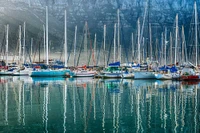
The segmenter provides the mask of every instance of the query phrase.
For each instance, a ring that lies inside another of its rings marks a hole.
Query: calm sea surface
[[[168,133],[173,132],[196,133],[200,133],[200,83],[196,82],[179,82],[173,81],[143,80],[121,80],[113,79],[106,80],[87,78],[66,79],[62,78],[42,78],[20,77],[0,77],[0,132],[31,132],[35,133],[44,132],[76,132],[99,133],[103,132],[124,133],[140,132]]]

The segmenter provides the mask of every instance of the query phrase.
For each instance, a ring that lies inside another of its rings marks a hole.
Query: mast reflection
[[[107,80],[95,79],[47,79],[34,79],[33,82],[28,82],[15,78],[15,82],[11,81],[0,84],[0,102],[4,105],[0,107],[0,113],[2,114],[0,117],[0,126],[3,127],[10,126],[22,132],[24,130],[28,130],[36,127],[43,132],[111,132],[115,133],[126,132],[188,132],[198,132],[200,123],[199,118],[200,105],[199,104],[199,84],[193,84],[174,81],[134,80],[125,80],[111,79]],[[15,130],[9,129],[13,132]]]
[[[5,125],[8,125],[8,83],[6,82],[5,87],[6,91],[5,89]]]
[[[67,86],[66,82],[65,82],[63,90],[63,105],[64,109],[63,114],[63,120],[64,118],[63,123],[63,129],[64,127],[63,131],[64,130],[63,132],[65,133],[66,131],[66,121],[67,115],[66,117],[67,109]]]

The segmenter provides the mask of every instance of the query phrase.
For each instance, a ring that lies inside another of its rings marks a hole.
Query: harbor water
[[[18,77],[1,76],[0,79],[0,132],[31,132],[35,133],[44,132],[59,132],[63,133],[67,132],[85,132],[90,133],[111,132],[115,133],[146,132],[160,132],[167,133],[172,132],[176,133],[181,132],[200,133],[200,86],[199,82],[188,82],[165,80],[166,81],[152,80],[141,80],[107,79],[107,80],[88,78],[44,78]]]

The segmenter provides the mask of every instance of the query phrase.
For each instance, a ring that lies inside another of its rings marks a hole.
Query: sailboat
[[[79,68],[79,66],[75,68],[75,69],[71,75],[69,76],[76,77],[91,77],[95,76],[96,72],[96,71],[91,70],[87,70],[87,66],[85,65],[81,66]],[[75,31],[74,46],[74,66],[76,66],[76,42],[77,30],[77,26],[75,26]]]
[[[155,78],[161,80],[178,79],[179,79],[180,75],[179,76],[178,69],[174,66],[171,67],[165,66],[159,68],[159,73],[155,73]]]
[[[120,65],[121,61],[121,52],[120,48],[121,50],[120,39],[120,32],[119,34],[120,28],[119,30],[120,25],[119,18],[120,20],[119,10],[118,8],[117,13],[118,23],[116,24],[115,22],[114,27],[114,40],[113,38],[114,46],[114,62],[109,64],[106,68],[105,55],[106,55],[105,48],[105,37],[106,31],[104,27],[104,63],[105,69],[98,74],[98,77],[105,78],[120,78],[124,77],[129,78],[130,76],[129,72],[127,71],[122,71],[122,69]],[[118,51],[118,53],[117,60],[119,61],[116,61],[116,52],[117,50]],[[117,47],[116,46],[116,39],[117,41]],[[116,36],[116,31],[117,33],[117,39]],[[116,49],[118,50],[115,49],[118,48]]]
[[[195,69],[198,69],[198,58],[197,60],[198,56],[198,34],[197,36],[198,32],[197,28],[198,24],[198,21],[197,16],[198,18],[197,11],[197,7],[196,0],[194,4],[195,16],[195,65],[194,65],[191,63],[183,68],[181,71],[180,79],[183,80],[200,80],[200,76],[198,72],[197,74]]]
[[[57,70],[49,69],[35,69],[29,73],[29,76],[34,77],[50,77],[65,76],[63,77],[67,76],[70,76],[72,72],[71,73],[70,69],[55,69]],[[46,64],[47,66],[49,65],[48,50],[48,8],[46,5],[46,62],[47,60]],[[65,45],[67,44],[66,33],[67,29],[66,31],[67,26],[66,23],[67,22],[66,20],[67,14],[65,10],[65,41],[64,45]],[[65,50],[66,53],[67,49],[66,51],[67,47],[65,46],[64,46]],[[67,59],[64,60],[67,61]],[[66,59],[66,56],[65,57]]]
[[[159,72],[157,73],[155,73],[155,78],[160,80],[164,80],[177,79],[180,77],[178,72],[178,68],[177,70],[176,66],[171,66],[173,67],[166,66],[167,62],[166,60],[166,56],[167,42],[168,42],[167,39],[167,29],[165,26],[165,38],[162,45],[164,45],[164,49],[162,53],[164,53],[164,63],[165,65],[159,68]],[[178,15],[176,15],[176,35],[179,35],[178,34]],[[162,35],[162,41],[163,39],[163,33]],[[176,36],[176,40],[177,40],[177,36]],[[176,42],[177,45],[177,41]],[[171,39],[171,36],[170,37]],[[175,61],[176,63],[176,60]]]
[[[116,63],[111,63],[107,66],[109,67],[107,67],[102,71],[98,74],[98,77],[105,78],[122,78],[122,70],[118,67],[120,67],[120,62],[114,62]]]
[[[181,71],[181,75],[180,73],[181,76],[180,79],[183,80],[199,80],[199,78],[200,80],[199,75],[197,75],[193,66],[188,66],[184,67]]]
[[[106,46],[105,41],[106,43],[105,39],[106,41],[106,25],[104,25],[104,65],[105,69],[101,71],[98,73],[98,77],[105,78],[122,78],[122,72],[120,66],[120,61],[116,62],[115,59],[116,43],[116,23],[114,26],[114,62],[107,65],[109,66],[106,67],[106,63],[105,59],[106,54],[105,50]],[[118,18],[118,46],[120,45],[119,42],[119,9],[117,10]],[[118,59],[120,58],[120,54],[118,54]],[[118,49],[119,51],[119,46]]]
[[[149,71],[149,67],[148,65],[150,64],[146,63],[142,63],[144,64],[140,64],[139,67],[139,71],[135,71],[133,72],[134,74],[134,79],[155,79],[155,76],[153,72],[151,71]],[[141,43],[140,38],[140,21],[139,18],[137,23],[138,27],[138,63],[140,63],[140,41]],[[143,24],[144,26],[144,21]]]
[[[1,67],[2,69],[0,71],[0,75],[12,75],[13,71],[14,69],[15,71],[15,67],[11,66],[8,65],[8,36],[9,26],[8,23],[5,27],[6,35],[6,61],[5,62],[3,61],[1,62],[2,66]]]
[[[32,68],[24,65],[22,65],[21,60],[21,24],[19,27],[19,59],[18,64],[19,64],[18,68],[13,71],[12,76],[28,76],[30,72],[30,71],[34,70]],[[25,59],[24,61],[25,57],[25,27],[26,23],[24,21],[24,29],[23,27],[24,31],[24,37],[23,44],[24,42],[23,47],[23,58],[22,56],[23,60],[23,63],[25,63]]]
[[[96,74],[96,70],[92,70],[92,68],[87,69],[87,66],[85,65],[81,66],[76,66],[76,43],[77,30],[77,26],[75,27],[75,31],[74,46],[74,65],[75,69],[72,74],[71,76],[74,77],[94,77]],[[85,33],[84,37],[85,35],[84,41],[85,41],[84,45],[84,49],[87,59],[86,57],[86,61],[88,61],[87,65],[88,64],[89,66],[90,59],[88,57],[87,41],[87,29],[88,31],[87,26],[87,22],[85,22],[85,29],[86,29]],[[96,33],[95,35],[95,44],[96,42]],[[77,64],[78,65],[78,62]]]
[[[72,75],[70,76],[77,77],[93,77],[97,74],[96,71],[91,70],[93,69],[87,69],[87,67],[85,64],[84,66],[78,67],[77,66],[75,70],[74,70]]]
[[[126,64],[122,65],[122,70],[123,74],[122,72],[122,78],[125,79],[133,79],[134,78],[134,74],[132,70],[132,62],[131,64],[129,63],[124,63]],[[131,34],[132,46],[132,54],[134,57],[134,52],[133,39],[133,33]]]

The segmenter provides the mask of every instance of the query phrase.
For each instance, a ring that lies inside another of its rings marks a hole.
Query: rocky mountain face
[[[67,9],[68,21],[68,41],[71,46],[74,40],[74,28],[77,24],[78,28],[78,48],[82,42],[84,34],[84,25],[87,20],[87,24],[88,22],[89,35],[88,39],[92,41],[94,37],[94,33],[97,33],[98,47],[100,47],[102,43],[103,39],[103,25],[106,24],[107,28],[106,40],[107,48],[108,50],[113,41],[114,23],[117,23],[117,9],[120,9],[120,38],[122,46],[125,50],[130,48],[131,38],[131,34],[133,31],[135,40],[137,35],[137,20],[140,19],[142,25],[144,18],[146,8],[146,16],[144,26],[144,32],[143,36],[148,39],[148,24],[151,23],[152,27],[153,41],[157,36],[160,40],[160,35],[163,30],[164,32],[164,27],[168,26],[168,31],[174,31],[175,17],[178,12],[179,16],[179,26],[184,25],[186,28],[186,32],[188,32],[191,21],[194,16],[194,1],[184,0],[149,0],[149,2],[146,0],[0,0],[0,41],[1,45],[5,43],[4,35],[5,36],[4,24],[10,24],[9,35],[9,48],[12,52],[16,51],[18,36],[18,31],[19,25],[23,25],[23,22],[26,22],[26,42],[28,46],[30,43],[30,38],[34,38],[34,49],[38,51],[39,44],[43,45],[43,25],[45,25],[45,7],[48,6],[49,10],[49,38],[52,46],[52,50],[56,52],[62,49],[63,40],[64,32],[64,10]],[[197,5],[200,5],[199,1],[197,1]]]

